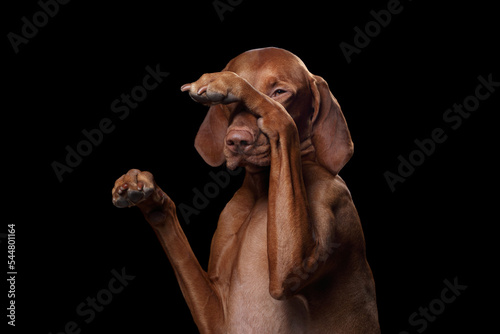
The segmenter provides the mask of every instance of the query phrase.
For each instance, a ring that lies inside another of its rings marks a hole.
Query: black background
[[[368,3],[304,1],[244,1],[225,13],[222,22],[211,2],[106,2],[72,1],[59,7],[59,12],[15,53],[7,37],[8,32],[21,33],[23,15],[31,20],[40,7],[36,1],[24,1],[16,6],[3,4],[5,80],[2,113],[4,199],[2,206],[6,215],[0,233],[6,233],[8,222],[17,224],[16,332],[60,333],[69,321],[75,321],[83,333],[197,333],[169,263],[154,234],[137,209],[117,209],[112,205],[110,191],[116,179],[132,167],[153,172],[157,181],[176,203],[192,204],[193,188],[202,189],[210,180],[210,170],[193,147],[194,136],[207,111],[178,90],[182,84],[196,80],[202,73],[220,71],[231,58],[249,49],[270,46],[284,47],[299,56],[313,73],[324,77],[343,108],[355,145],[355,155],[340,173],[350,188],[364,228],[368,259],[375,277],[382,333],[416,332],[420,327],[410,326],[408,317],[440,296],[446,279],[468,286],[465,291],[425,328],[425,333],[483,332],[493,324],[497,285],[495,275],[496,188],[497,172],[495,137],[500,87],[455,131],[442,119],[445,111],[474,93],[480,76],[499,82],[498,22],[493,6],[459,2],[401,1],[402,10],[348,64],[339,46],[342,41],[353,45],[356,25],[362,29],[373,18],[369,13],[387,8],[388,1],[372,1]],[[240,175],[188,223],[180,221],[202,266],[206,267],[211,239],[219,213],[243,180]],[[406,157],[417,148],[413,140],[429,138],[433,129],[442,127],[448,138],[392,193],[383,175],[387,171],[397,173],[399,155]],[[67,145],[74,147],[85,138],[80,131],[95,129],[104,117],[113,120],[114,130],[59,183],[51,165],[55,160],[64,163]],[[157,65],[170,75],[122,121],[110,109],[111,102],[141,83],[148,65],[153,68]],[[88,325],[76,311],[78,305],[108,286],[113,269],[136,276]],[[9,302],[3,286],[2,310]],[[2,248],[6,265],[6,240],[2,238]]]

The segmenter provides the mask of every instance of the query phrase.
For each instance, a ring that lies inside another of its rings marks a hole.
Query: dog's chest
[[[296,298],[285,301],[277,301],[270,296],[269,289],[269,274],[267,248],[267,201],[257,202],[248,214],[244,214],[245,218],[238,228],[224,238],[225,244],[215,255],[217,259],[213,259],[217,265],[213,272],[217,272],[217,285],[225,304],[226,329],[227,333],[263,333],[271,331],[277,333],[301,333],[305,322],[304,302]],[[242,219],[241,215],[236,217],[236,219]]]
[[[267,199],[254,203],[253,207],[236,206],[229,203],[221,214],[218,227],[213,239],[210,257],[209,274],[212,279],[217,282],[222,294],[228,295],[233,287],[252,281],[256,284],[262,284],[264,280],[268,280],[267,239]]]
[[[267,271],[267,201],[263,200],[258,202],[251,208],[231,208],[221,214],[221,218],[218,229],[214,238],[211,256],[212,268],[216,274],[218,279],[224,281],[232,280],[234,276],[239,277],[243,275],[258,275],[263,272]]]

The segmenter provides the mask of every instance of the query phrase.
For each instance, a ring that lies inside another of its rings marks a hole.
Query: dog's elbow
[[[271,297],[277,300],[285,300],[289,297],[285,290],[286,289],[280,289],[276,288],[272,289],[270,287],[270,293]]]
[[[299,285],[295,280],[296,279],[287,279],[281,282],[277,282],[273,285],[272,281],[269,287],[269,292],[272,298],[276,299],[277,300],[285,300],[291,297],[295,294],[297,289]]]

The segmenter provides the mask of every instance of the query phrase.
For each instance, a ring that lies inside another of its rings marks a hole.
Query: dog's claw
[[[207,87],[209,86],[204,86],[200,88],[197,92],[198,95],[200,95],[207,91]]]

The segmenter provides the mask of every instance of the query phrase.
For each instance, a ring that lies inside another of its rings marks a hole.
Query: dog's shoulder
[[[310,163],[303,163],[303,176],[309,201],[315,203],[322,203],[326,206],[333,208],[337,208],[352,203],[352,199],[351,194],[344,180],[338,175],[332,175],[331,172],[319,164],[310,162]]]

